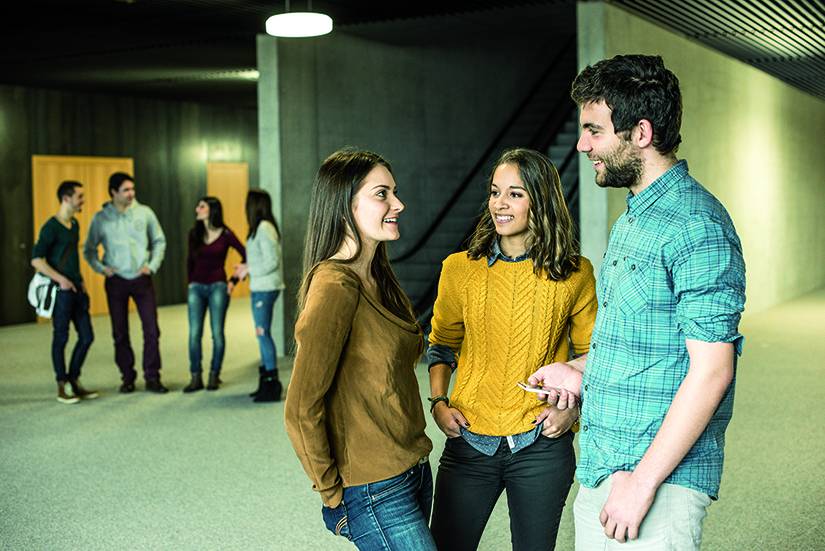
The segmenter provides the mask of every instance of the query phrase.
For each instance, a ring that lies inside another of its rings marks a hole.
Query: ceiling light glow
[[[320,13],[304,12],[292,12],[275,15],[267,19],[266,24],[266,32],[270,35],[280,37],[305,37],[325,35],[332,31],[333,24],[332,19],[328,16]]]

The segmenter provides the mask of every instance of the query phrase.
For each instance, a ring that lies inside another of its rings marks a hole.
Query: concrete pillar
[[[579,158],[579,197],[581,241],[581,253],[592,262],[597,277],[607,244],[611,222],[608,218],[608,191],[597,186],[594,179],[595,175],[592,162],[582,153]],[[577,6],[578,66],[579,70],[606,57],[605,34],[605,5],[601,2],[579,2]]]
[[[284,226],[282,203],[281,153],[279,103],[278,42],[275,38],[260,34],[257,39],[257,63],[259,74],[258,86],[259,180],[260,187],[271,195],[273,213],[283,234]],[[272,331],[273,338],[280,355],[288,354],[285,339],[284,310],[286,296],[281,296],[275,304],[273,316]]]

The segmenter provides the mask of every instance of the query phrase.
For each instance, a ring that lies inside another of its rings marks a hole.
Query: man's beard
[[[643,168],[643,163],[641,157],[631,154],[629,144],[625,144],[604,157],[600,159],[604,166],[604,171],[601,180],[597,174],[596,182],[599,187],[606,188],[633,188],[640,182]]]

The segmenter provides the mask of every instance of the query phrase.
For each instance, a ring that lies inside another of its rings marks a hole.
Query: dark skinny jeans
[[[502,438],[500,447],[492,457],[477,451],[462,437],[451,438],[446,441],[436,479],[431,529],[438,549],[448,551],[474,551],[477,547],[487,522],[501,493],[506,490],[513,551],[553,551],[562,512],[572,483],[575,470],[575,455],[573,447],[573,433],[569,432],[556,439],[541,436],[532,444],[514,454],[510,452],[506,438]]]
[[[89,296],[81,290],[76,291],[66,290],[58,290],[55,302],[52,318],[53,327],[52,356],[53,365],[57,382],[65,382],[78,379],[81,373],[81,368],[94,337],[89,314]],[[78,334],[78,338],[71,355],[68,372],[66,368],[65,351],[69,338],[69,323],[73,323]]]
[[[159,349],[160,332],[158,322],[156,298],[152,278],[144,275],[132,280],[128,280],[115,275],[104,280],[108,303],[115,349],[115,360],[124,381],[134,381],[136,377],[134,352],[131,345],[128,320],[129,316],[128,307],[130,297],[134,300],[142,324],[144,341],[143,354],[143,367],[145,381],[159,380],[161,364]]]

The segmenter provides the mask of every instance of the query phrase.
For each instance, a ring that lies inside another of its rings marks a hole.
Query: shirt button
[[[631,266],[631,270],[635,270],[636,267],[635,264],[632,264]]]
[[[607,301],[606,301],[604,302],[603,303],[603,307],[607,307]]]
[[[630,223],[634,222],[633,221],[633,219],[631,216],[628,221]]]
[[[582,429],[583,431],[587,431],[588,429],[588,425],[587,427],[586,425],[582,427]]]
[[[616,266],[617,265],[617,261],[615,259],[613,262],[613,266]]]
[[[589,386],[587,383],[584,387],[584,390],[587,391],[589,387]]]

